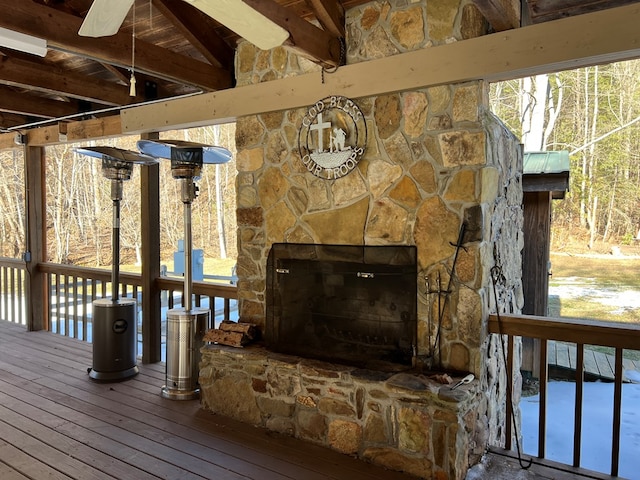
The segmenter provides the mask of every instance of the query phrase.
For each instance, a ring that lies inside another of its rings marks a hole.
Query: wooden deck
[[[551,372],[560,375],[575,372],[577,362],[576,355],[576,345],[564,342],[548,341],[547,351],[548,365]],[[614,381],[615,356],[585,348],[584,353],[584,364],[585,380],[592,381],[597,380]],[[635,370],[640,372],[640,361],[635,361],[628,359],[623,359],[623,366],[625,371],[630,370]],[[624,377],[623,380],[628,381]]]
[[[45,332],[28,332],[20,326],[0,320],[0,476],[1,480],[26,479],[99,479],[138,480],[155,479],[280,480],[291,479],[408,480],[415,477],[385,470],[327,449],[288,437],[275,434],[208,413],[199,408],[199,401],[174,401],[161,398],[160,389],[164,381],[164,365],[139,365],[141,372],[135,377],[119,383],[96,383],[88,377],[87,368],[91,366],[91,344]]]
[[[365,480],[413,480],[412,476],[386,470],[315,445],[253,427],[202,411],[198,401],[170,401],[159,396],[164,379],[163,364],[139,365],[141,372],[135,377],[119,383],[98,383],[89,379],[87,368],[91,366],[91,344],[46,332],[28,332],[21,326],[0,320],[0,480],[50,479],[90,479],[144,480],[161,478],[171,480],[203,479],[230,480],[323,480],[332,479]],[[512,480],[522,474],[512,458],[493,452],[486,455],[486,463],[470,473],[470,480]],[[539,466],[528,471],[526,478],[532,480],[578,478],[578,471],[573,471],[570,477],[558,476],[558,469]],[[612,478],[588,475],[584,478]]]

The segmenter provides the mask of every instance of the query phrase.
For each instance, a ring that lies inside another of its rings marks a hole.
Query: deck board
[[[606,381],[614,381],[615,356],[584,347],[584,370],[586,378],[590,380],[598,379]],[[575,344],[562,342],[548,341],[548,364],[550,369],[559,372],[564,372],[565,376],[568,371],[575,370],[577,363],[577,348]],[[624,358],[623,363],[624,370],[635,370],[640,371],[640,363],[632,360]]]
[[[164,379],[164,365],[139,365],[141,374],[121,382],[103,383],[90,380],[87,370],[91,365],[91,344],[45,332],[26,332],[22,326],[0,321],[0,464],[0,478],[22,480],[26,478],[69,479],[105,478],[147,480],[157,478],[238,480],[242,479],[279,480],[293,479],[406,480],[416,477],[383,469],[322,447],[240,423],[202,410],[198,401],[174,401],[161,398],[160,392]]]
[[[594,351],[594,357],[595,357],[599,372],[601,377],[607,379],[614,379],[614,374],[606,354],[602,353],[603,352]]]
[[[584,367],[587,374],[597,375],[599,378],[599,372],[594,354],[593,350],[587,349],[585,347],[584,354]]]
[[[556,365],[562,368],[571,369],[569,358],[570,358],[569,353],[569,348],[559,348],[563,345],[559,345],[556,341]]]

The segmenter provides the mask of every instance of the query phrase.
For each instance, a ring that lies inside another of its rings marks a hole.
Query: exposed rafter
[[[474,4],[487,20],[491,26],[496,31],[501,31],[508,30],[520,27],[521,23],[521,4],[520,0],[473,0]]]
[[[80,109],[77,101],[65,102],[19,92],[15,89],[11,87],[0,85],[0,110],[6,112],[30,116],[49,118],[58,118],[78,113]]]
[[[0,131],[3,129],[8,129],[16,126],[25,124],[29,120],[25,116],[2,112],[0,110]]]
[[[47,38],[49,48],[73,53],[102,62],[127,68],[131,63],[132,39],[130,34],[120,32],[113,36],[100,38],[81,38],[77,33],[83,20],[72,15],[32,2],[17,2],[10,0],[0,0],[0,10],[4,12],[0,19],[0,26],[29,35]],[[228,71],[137,39],[135,57],[136,69],[151,75],[168,80],[192,85],[207,90],[216,90],[230,87],[232,82]]]
[[[0,83],[33,89],[49,95],[60,95],[102,104],[114,106],[119,105],[125,105],[143,100],[142,96],[131,98],[127,87],[95,78],[89,81],[85,75],[62,70],[51,66],[44,62],[35,60],[29,61],[5,56],[0,58]]]
[[[335,0],[306,0],[307,4],[312,8],[319,22],[325,30],[338,37],[345,37],[345,12],[343,6]]]
[[[214,30],[216,26],[211,18],[191,5],[181,0],[153,0],[153,4],[182,34],[211,64],[226,69],[233,68],[234,49],[226,43]]]
[[[337,66],[341,63],[340,44],[340,38],[316,26],[296,15],[273,0],[243,0],[250,6],[289,32],[290,36],[285,45],[301,55],[311,59],[324,66],[331,67]]]

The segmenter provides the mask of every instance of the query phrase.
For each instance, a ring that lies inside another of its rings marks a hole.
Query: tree
[[[600,239],[630,240],[637,234],[640,223],[640,159],[638,153],[640,146],[640,92],[636,80],[640,72],[640,61],[633,61],[550,74],[546,86],[543,78],[521,79],[492,85],[490,98],[493,111],[524,141],[525,151],[542,150],[569,150],[571,160],[570,190],[565,200],[554,203],[554,227],[584,231],[587,236],[587,244],[592,247]]]
[[[0,256],[19,257],[25,248],[25,215],[24,192],[24,168],[22,150],[10,150],[0,153],[0,209],[1,215],[0,228],[1,232],[0,243]]]

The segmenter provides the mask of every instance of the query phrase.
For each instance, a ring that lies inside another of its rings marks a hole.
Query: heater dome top
[[[110,146],[95,146],[91,147],[85,147],[73,149],[75,152],[81,154],[105,160],[109,160],[117,162],[133,163],[149,165],[157,163],[157,161],[154,157],[146,155],[146,154]]]
[[[168,159],[183,164],[192,164],[196,165],[209,164],[220,164],[229,162],[233,156],[227,148],[193,142],[177,140],[162,140],[141,140],[137,142],[138,149],[143,153],[152,157]]]
[[[130,179],[134,163],[149,165],[159,163],[155,158],[133,151],[107,146],[97,146],[93,147],[86,147],[74,149],[76,153],[102,159],[102,172],[104,177],[108,179],[121,181]]]

